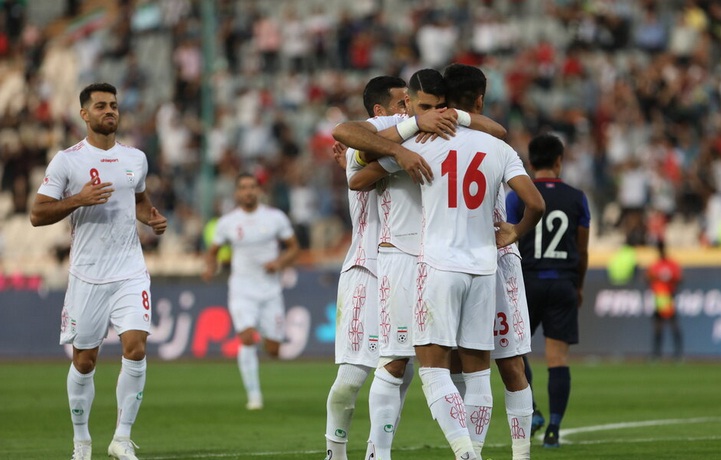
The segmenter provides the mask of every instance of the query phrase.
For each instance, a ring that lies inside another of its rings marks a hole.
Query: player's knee
[[[405,375],[406,367],[408,362],[408,358],[388,357],[382,357],[379,360],[378,368],[382,368],[381,367],[385,368],[388,373],[397,378],[401,378]]]
[[[76,370],[81,374],[87,374],[91,372],[95,369],[95,360],[81,358],[79,359],[73,360],[73,364]]]
[[[272,357],[273,358],[277,358],[279,357],[280,347],[280,343],[275,341],[266,340],[265,343],[265,349],[268,355]]]

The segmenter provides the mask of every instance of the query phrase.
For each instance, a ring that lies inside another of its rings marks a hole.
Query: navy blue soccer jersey
[[[529,232],[519,240],[519,247],[522,257],[524,276],[542,279],[578,279],[579,261],[577,242],[578,227],[588,228],[590,224],[590,213],[587,199],[584,193],[558,179],[538,179],[533,181],[546,202],[546,211],[534,230]],[[524,210],[524,205],[515,192],[511,191],[508,195],[506,202],[508,223],[516,224],[521,220]]]

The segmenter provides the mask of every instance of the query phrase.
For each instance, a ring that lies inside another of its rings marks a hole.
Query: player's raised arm
[[[83,187],[79,193],[60,200],[38,193],[31,208],[30,217],[31,224],[36,227],[54,224],[65,218],[77,209],[83,206],[105,205],[114,191],[110,182],[105,182],[97,184],[93,184],[94,180],[89,180]]]

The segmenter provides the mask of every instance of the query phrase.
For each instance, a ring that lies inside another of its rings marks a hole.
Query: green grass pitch
[[[329,361],[261,362],[261,376],[266,409],[252,413],[245,410],[245,398],[235,361],[195,361],[165,362],[150,360],[143,404],[132,437],[140,447],[137,453],[143,460],[188,459],[263,459],[322,460],[324,456],[325,400],[337,368]],[[562,448],[544,450],[539,439],[533,440],[532,457],[536,459],[572,460],[612,459],[700,459],[721,458],[721,367],[718,362],[663,363],[579,361],[572,364],[572,395],[561,432]],[[0,363],[0,459],[70,459],[72,448],[72,429],[68,413],[65,381],[69,362]],[[417,375],[407,399],[395,443],[394,460],[453,459],[452,454],[435,422],[431,420]],[[115,383],[119,367],[119,357],[101,354],[96,374],[96,398],[89,420],[96,459],[107,458],[105,453],[115,425]],[[495,407],[483,459],[511,459],[509,432],[505,417],[502,386],[496,371],[493,375]],[[368,432],[367,383],[359,396],[348,448],[350,459],[362,459]],[[533,362],[536,396],[541,409],[547,413],[546,372],[543,362],[535,358]]]

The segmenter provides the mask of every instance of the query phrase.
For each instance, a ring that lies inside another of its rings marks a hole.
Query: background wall
[[[149,339],[149,355],[169,360],[185,357],[200,359],[208,357],[235,356],[238,345],[226,307],[226,282],[220,281],[207,285],[196,279],[182,280],[154,279],[152,288],[154,309],[152,334]],[[610,286],[604,270],[593,269],[588,272],[584,306],[581,310],[581,343],[572,349],[574,354],[628,357],[649,355],[651,348],[651,314],[653,310],[650,294],[639,280],[622,287]],[[37,279],[3,279],[0,285],[0,359],[63,357],[68,350],[58,346],[59,328],[64,291],[38,289]],[[285,273],[288,340],[282,347],[282,355],[286,360],[301,357],[324,357],[332,360],[335,325],[335,307],[338,273],[336,269],[305,269]],[[686,268],[684,285],[677,298],[681,326],[684,333],[686,357],[721,357],[721,288],[718,282],[721,277],[721,268]],[[111,329],[103,353],[120,354],[120,347],[117,336]],[[543,350],[542,331],[538,331],[533,340],[535,354]],[[670,352],[670,336],[665,344]]]

